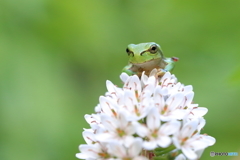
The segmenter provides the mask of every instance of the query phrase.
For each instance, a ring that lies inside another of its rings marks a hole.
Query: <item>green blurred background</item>
[[[187,85],[193,85],[195,94],[194,102],[209,109],[206,117],[207,123],[202,133],[206,133],[216,138],[216,144],[205,151],[202,159],[240,159],[240,108],[238,99],[240,95],[240,52],[240,1],[236,0],[207,0],[197,1],[117,0],[90,1],[74,0],[69,1],[49,0],[19,1],[15,0],[0,0],[0,7],[0,154],[0,160],[11,160],[15,159],[24,160],[76,160],[75,155],[78,151],[78,145],[84,142],[81,135],[83,127],[89,128],[83,116],[92,113],[98,102],[98,98],[106,92],[105,81],[108,79],[121,86],[119,77],[121,70],[127,63],[126,46],[130,43],[136,43],[153,41],[158,43],[162,46],[165,56],[175,56],[181,58],[173,72],[177,76],[179,81]],[[239,157],[209,157],[209,151],[222,152],[239,152]]]

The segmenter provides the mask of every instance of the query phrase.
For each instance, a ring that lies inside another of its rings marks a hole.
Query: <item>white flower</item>
[[[87,144],[93,144],[97,142],[96,138],[95,137],[96,133],[95,135],[94,130],[90,129],[84,129],[83,133],[82,134],[84,139]]]
[[[118,117],[116,118],[103,114],[101,116],[102,123],[105,127],[106,131],[102,133],[97,134],[96,137],[97,140],[103,142],[110,142],[116,140],[117,140],[121,143],[127,145],[125,146],[129,146],[131,142],[134,138],[133,135],[136,131],[136,128],[134,124],[126,119],[126,116],[123,111],[118,114]]]
[[[174,121],[170,121],[166,123],[162,124],[161,124],[160,120],[160,116],[157,111],[156,108],[153,108],[149,113],[146,119],[146,126],[138,126],[137,131],[138,135],[145,138],[146,139],[143,144],[144,149],[151,150],[152,150],[158,147],[159,146],[165,148],[169,146],[172,140],[171,139],[169,136],[173,134],[178,131],[180,126],[180,122]]]
[[[128,147],[122,144],[117,141],[113,141],[108,145],[109,151],[110,154],[116,157],[118,157],[118,159],[123,159],[140,160],[147,160],[147,158],[142,156],[140,156],[140,154],[142,150],[142,139],[140,138],[135,138]]]
[[[95,133],[99,133],[100,131],[100,133],[104,131],[105,129],[103,125],[101,124],[101,120],[99,114],[94,114],[90,115],[86,114],[84,117],[87,122],[88,122],[91,127],[91,129],[95,131]]]
[[[81,153],[77,153],[76,156],[77,158],[82,159],[91,160],[96,159],[100,160],[100,159],[104,160],[102,159],[107,159],[109,156],[109,154],[108,154],[106,146],[102,144],[96,143],[95,144],[89,145],[85,145],[83,144],[79,146],[79,149]]]
[[[195,120],[187,121],[181,129],[173,138],[174,145],[179,149],[181,149],[184,154],[185,154],[187,158],[192,159],[197,159],[198,157],[196,151],[202,150],[209,146],[213,145],[215,143],[215,139],[213,137],[199,134],[200,128],[201,127],[205,124],[205,120],[201,119],[193,119]]]
[[[137,75],[130,76],[123,72],[120,77],[124,84],[122,88],[117,87],[110,81],[106,81],[107,91],[104,96],[100,96],[99,103],[95,108],[96,113],[89,115],[85,115],[85,120],[90,124],[90,129],[84,129],[83,133],[83,137],[87,144],[83,144],[79,146],[80,153],[76,153],[76,157],[80,159],[95,160],[99,159],[116,160],[128,159],[135,160],[144,160],[155,155],[151,151],[159,148],[160,156],[167,151],[177,160],[196,159],[200,157],[205,148],[214,144],[215,140],[213,137],[201,134],[201,130],[206,123],[203,117],[207,112],[207,108],[200,107],[196,104],[192,103],[194,94],[192,85],[185,86],[177,81],[176,77],[168,72],[160,79],[157,75],[157,70],[155,69],[149,74],[149,77],[143,74],[140,79]],[[177,155],[180,150],[183,154]]]
[[[168,121],[172,119],[181,119],[188,113],[186,109],[178,108],[180,107],[180,103],[182,102],[184,98],[184,94],[180,92],[175,93],[168,97],[161,94],[161,88],[159,87],[157,87],[155,93],[155,105],[158,109],[159,114],[161,114],[161,120],[166,121]]]
[[[191,104],[193,105],[190,105],[188,109],[189,111],[188,118],[192,118],[201,117],[205,115],[208,111],[208,109],[204,107],[196,107],[199,105],[195,104]]]

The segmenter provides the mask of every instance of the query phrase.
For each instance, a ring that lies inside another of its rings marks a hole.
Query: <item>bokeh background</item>
[[[119,0],[88,1],[78,0],[64,1],[60,0],[0,0],[0,160],[18,160],[76,160],[75,155],[78,151],[78,145],[84,143],[81,134],[84,127],[89,128],[83,117],[86,114],[91,114],[98,103],[98,98],[106,92],[105,81],[109,80],[121,87],[119,76],[121,70],[127,63],[126,46],[130,43],[150,42],[151,41],[159,43],[162,47],[166,57],[175,56],[181,58],[173,72],[177,76],[179,81],[187,85],[193,85],[195,94],[194,102],[210,110],[205,117],[207,123],[202,133],[206,133],[216,138],[216,144],[205,150],[202,159],[229,159],[233,160],[240,159],[240,65],[239,61],[240,57],[240,1],[234,0],[207,0],[195,1]],[[239,157],[209,157],[210,151],[221,152],[238,152]]]

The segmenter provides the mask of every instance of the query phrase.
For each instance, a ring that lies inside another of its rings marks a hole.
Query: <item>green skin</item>
[[[130,44],[129,44],[126,50],[128,54],[129,58],[129,64],[123,68],[122,72],[124,72],[128,74],[129,75],[136,75],[141,76],[143,71],[144,71],[147,76],[155,67],[158,71],[158,75],[160,76],[164,75],[165,72],[170,71],[174,68],[176,61],[178,61],[178,58],[174,57],[170,58],[166,58],[164,57],[160,46],[157,44],[153,42],[148,42],[150,43]]]

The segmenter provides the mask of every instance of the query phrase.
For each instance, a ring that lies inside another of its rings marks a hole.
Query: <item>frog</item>
[[[172,71],[174,67],[176,62],[179,60],[177,57],[173,57],[169,58],[164,57],[163,52],[159,44],[158,44],[154,42],[146,42],[148,43],[130,44],[128,45],[126,51],[129,58],[129,63],[123,68],[122,72],[124,72],[131,76],[132,75],[138,75],[140,78],[143,72],[148,76],[155,67],[157,70],[157,74],[160,78],[161,77],[167,72],[168,72]]]

